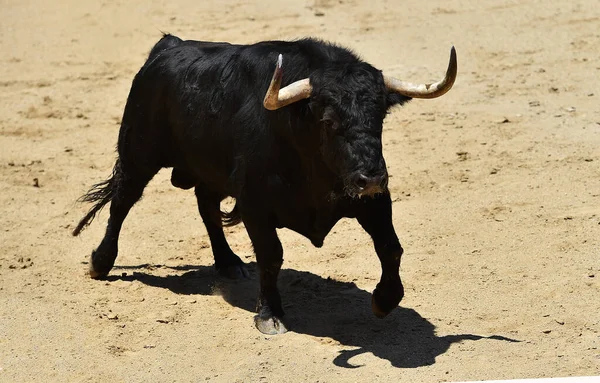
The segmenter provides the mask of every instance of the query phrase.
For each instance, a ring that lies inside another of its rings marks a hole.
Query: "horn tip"
[[[280,54],[278,55],[277,66],[278,68],[282,68],[282,54]]]
[[[457,57],[456,50],[454,46],[452,46],[450,54],[449,67],[449,71],[451,70],[455,72],[456,71],[457,63]]]

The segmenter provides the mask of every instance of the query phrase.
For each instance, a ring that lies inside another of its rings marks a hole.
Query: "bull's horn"
[[[281,89],[280,88],[283,74],[282,67],[282,56],[281,53],[278,57],[277,66],[275,70],[269,87],[264,98],[263,104],[266,109],[271,110],[275,110],[300,100],[305,99],[310,97],[312,89],[308,78],[297,81]]]
[[[452,46],[450,54],[450,59],[447,71],[445,77],[438,82],[431,84],[415,84],[399,80],[395,78],[384,75],[384,82],[389,90],[414,98],[435,98],[443,95],[451,89],[455,81],[457,73],[457,61],[455,48]]]

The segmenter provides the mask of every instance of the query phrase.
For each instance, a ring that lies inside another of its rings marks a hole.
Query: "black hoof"
[[[93,279],[105,279],[108,274],[108,272],[99,272],[95,271],[91,263],[88,272],[89,276]]]
[[[88,273],[92,279],[102,279],[106,277],[114,265],[114,261],[113,257],[104,257],[100,255],[97,251],[93,251],[89,263],[89,268]]]
[[[372,304],[371,302],[372,307],[372,311],[374,315],[378,318],[383,318],[388,315],[389,311],[385,311],[380,308],[377,304],[374,296],[372,296]]]
[[[375,316],[379,318],[382,318],[388,315],[391,311],[397,307],[404,295],[404,290],[401,282],[398,280],[397,282],[385,285],[379,284],[378,285],[372,295],[372,310]]]
[[[262,333],[268,335],[274,335],[286,333],[288,330],[285,326],[280,319],[274,316],[266,318],[261,318],[258,314],[254,318],[255,325],[258,330]]]
[[[224,267],[217,268],[218,273],[222,276],[231,279],[238,279],[249,278],[250,276],[249,272],[245,264],[241,263],[242,264],[235,264]]]

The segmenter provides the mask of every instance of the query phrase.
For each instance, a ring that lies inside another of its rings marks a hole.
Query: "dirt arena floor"
[[[600,7],[597,0],[547,1],[338,0],[262,1],[77,1],[1,0],[0,7],[0,382],[183,382],[188,381],[253,382],[335,382],[395,381],[420,382],[600,375]],[[401,270],[407,294],[397,309],[382,321],[371,315],[370,297],[381,271],[370,240],[355,221],[341,220],[319,250],[294,232],[280,230],[286,258],[280,280],[290,333],[267,337],[256,330],[252,320],[257,289],[256,270],[251,246],[242,225],[227,230],[232,248],[249,263],[252,279],[238,282],[221,280],[212,269],[212,253],[192,192],[172,188],[167,169],[157,175],[124,224],[116,267],[105,282],[86,277],[89,255],[103,237],[107,210],[77,239],[70,232],[89,206],[74,203],[88,187],[110,175],[121,115],[132,79],[162,30],[187,39],[230,41],[238,43],[316,36],[342,44],[387,73],[410,81],[427,82],[443,76],[452,44],[458,49],[459,75],[453,91],[436,100],[416,100],[388,115],[383,132],[384,152],[389,167],[395,226],[405,249]]]

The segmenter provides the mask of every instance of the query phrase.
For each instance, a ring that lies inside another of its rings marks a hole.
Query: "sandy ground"
[[[395,381],[426,382],[566,376],[600,375],[600,8],[596,0],[540,1],[344,0],[263,1],[252,4],[241,1],[41,1],[1,0],[0,17],[0,382],[62,381],[166,382],[171,381]],[[257,279],[251,247],[242,225],[227,231],[233,249],[249,263],[253,279],[236,283],[216,277],[207,235],[196,210],[194,194],[171,187],[167,170],[159,173],[127,219],[120,241],[120,255],[108,281],[94,281],[85,276],[89,254],[102,237],[107,217],[106,211],[77,239],[69,233],[87,208],[74,202],[91,184],[108,177],[114,161],[118,126],[131,81],[162,30],[185,38],[249,43],[262,40],[318,36],[350,47],[372,64],[397,77],[420,82],[438,79],[446,68],[449,47],[456,44],[460,73],[454,89],[441,99],[415,101],[389,115],[384,128],[384,150],[389,167],[395,226],[406,250],[401,270],[407,293],[399,308],[382,321],[370,312],[370,295],[381,273],[370,239],[353,220],[339,222],[320,250],[295,233],[280,230],[286,259],[280,281],[291,331],[283,336],[262,336],[252,324]]]

